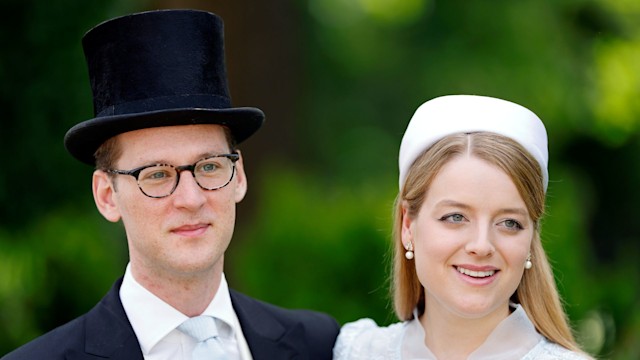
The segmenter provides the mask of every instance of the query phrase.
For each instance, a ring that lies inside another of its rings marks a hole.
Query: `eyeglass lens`
[[[162,197],[170,195],[176,189],[179,179],[179,172],[183,170],[191,170],[190,167],[185,167],[177,168],[171,165],[154,165],[141,170],[138,177],[138,184],[141,190],[149,196],[156,197]],[[204,189],[209,190],[217,189],[225,186],[231,181],[234,171],[234,164],[229,158],[222,156],[216,156],[199,161],[193,167],[193,174],[198,185]]]

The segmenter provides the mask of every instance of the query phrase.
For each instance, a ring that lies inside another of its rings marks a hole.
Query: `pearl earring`
[[[411,242],[410,242],[404,247],[406,248],[405,257],[408,260],[412,260],[414,257],[413,247]]]
[[[532,268],[533,265],[531,261],[531,255],[529,254],[525,262],[525,266],[524,266],[527,270]]]

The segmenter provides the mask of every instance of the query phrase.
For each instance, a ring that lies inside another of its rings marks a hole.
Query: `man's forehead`
[[[162,159],[195,158],[215,153],[228,153],[230,149],[224,127],[219,125],[204,124],[186,125],[148,128],[122,133],[116,137],[122,152],[120,159],[125,161],[133,157],[139,160],[158,161]]]

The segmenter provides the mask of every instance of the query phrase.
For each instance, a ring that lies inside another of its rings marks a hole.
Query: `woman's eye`
[[[450,214],[452,215],[447,215],[441,218],[440,220],[454,223],[458,223],[464,221],[464,216],[460,214]]]
[[[519,230],[523,229],[523,226],[517,221],[512,219],[508,219],[503,222],[504,226],[509,229]]]

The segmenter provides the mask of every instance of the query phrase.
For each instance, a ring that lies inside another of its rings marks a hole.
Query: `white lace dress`
[[[334,348],[334,360],[437,360],[433,353],[424,345],[424,331],[419,321],[415,319],[407,322],[393,324],[386,327],[379,327],[372,319],[362,319],[343,326]],[[483,344],[469,356],[467,360],[510,360],[515,359],[534,360],[585,360],[589,358],[581,354],[566,349],[549,341],[538,333],[521,306],[516,305],[515,311],[498,325]]]

